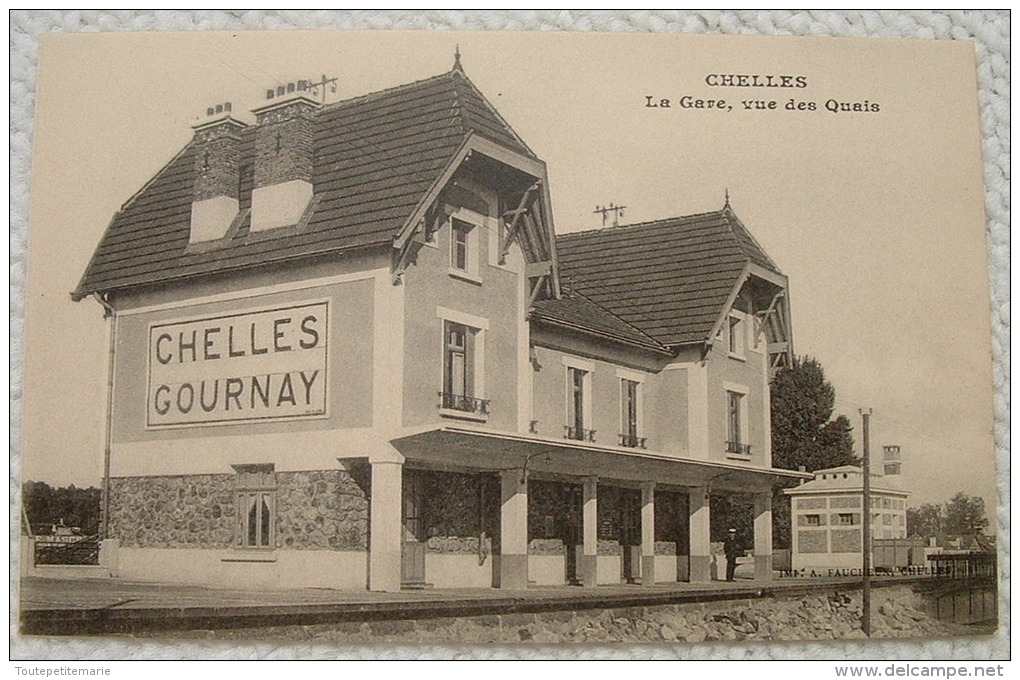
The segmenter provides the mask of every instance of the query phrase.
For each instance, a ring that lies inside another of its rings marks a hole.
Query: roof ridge
[[[684,220],[689,220],[715,214],[723,216],[723,210],[704,211],[703,212],[657,219],[643,222],[627,224],[616,226],[595,227],[596,228],[558,234],[557,238],[567,238],[583,236],[591,236],[602,233],[610,233],[614,232],[658,225],[670,222],[678,222]]]
[[[454,69],[449,72],[451,82],[453,83],[454,115],[460,126],[462,134],[468,134],[469,130],[465,118],[465,112],[463,103],[461,100],[461,92],[454,79],[458,74],[465,78],[466,77],[461,70],[458,53],[458,57],[455,63]]]
[[[354,103],[390,95],[398,92],[416,87],[451,76],[454,71],[450,70],[433,76],[367,93],[324,105],[319,110],[320,113],[335,110]]]

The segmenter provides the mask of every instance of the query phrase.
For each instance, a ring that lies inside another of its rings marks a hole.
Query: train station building
[[[753,502],[755,578],[772,576],[772,488],[806,476],[770,465],[769,372],[790,362],[792,341],[786,279],[727,203],[716,212],[557,235],[545,165],[469,80],[458,60],[449,73],[338,103],[323,104],[303,81],[275,87],[251,113],[214,105],[194,128],[194,138],[114,215],[73,297],[97,299],[110,324],[110,384],[104,506],[105,549],[114,552],[121,577],[190,583],[392,591],[420,587],[524,588],[533,585],[709,581],[711,497],[734,494]]]

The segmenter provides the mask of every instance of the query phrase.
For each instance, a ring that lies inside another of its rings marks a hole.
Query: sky
[[[860,450],[860,408],[871,407],[872,451],[886,444],[901,445],[910,504],[943,502],[960,490],[995,504],[988,285],[974,65],[966,44],[956,42],[572,33],[382,33],[282,31],[227,33],[86,34],[45,36],[40,47],[30,204],[22,478],[97,486],[101,475],[108,333],[96,301],[71,302],[70,296],[113,213],[192,138],[191,125],[209,105],[229,101],[244,120],[269,87],[301,78],[337,77],[342,99],[449,71],[458,44],[466,74],[548,167],[555,227],[560,233],[602,226],[595,205],[626,205],[623,224],[720,209],[727,191],[736,213],[790,280],[795,351],[819,359],[836,391],[836,412],[850,417]],[[803,77],[805,88],[711,87],[705,79],[712,74]],[[684,108],[683,96],[727,103],[721,108]],[[775,110],[744,109],[743,101],[777,101]],[[785,110],[789,101],[815,104],[815,110]]]

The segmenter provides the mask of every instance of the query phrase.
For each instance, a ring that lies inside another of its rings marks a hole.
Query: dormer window
[[[472,224],[453,218],[452,223],[451,250],[451,267],[460,271],[468,272],[469,268],[469,251],[470,233],[473,228]]]
[[[745,355],[745,330],[743,321],[739,316],[731,315],[728,319],[728,352],[731,357],[743,359]]]
[[[475,284],[481,284],[480,271],[480,233],[483,229],[478,221],[473,221],[452,217],[449,222],[450,226],[450,236],[449,273],[452,277]]]

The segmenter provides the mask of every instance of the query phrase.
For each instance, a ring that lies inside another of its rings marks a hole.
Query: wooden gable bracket
[[[758,322],[754,338],[755,345],[765,332],[771,369],[793,366],[793,348],[790,340],[788,308],[786,304],[786,291],[779,291],[772,299],[766,311],[755,313]]]
[[[542,288],[546,283],[548,279],[548,273],[535,278],[530,295],[527,307],[530,309],[535,302]]]
[[[753,344],[757,345],[759,339],[771,317],[776,313],[777,306],[781,298],[784,297],[784,292],[779,291],[772,299],[768,307],[764,312],[760,312],[755,315],[758,317],[758,323],[754,338]]]
[[[424,244],[423,240],[414,237],[407,240],[402,248],[394,254],[393,277],[393,285],[401,285],[403,282],[403,277],[408,265],[413,259]],[[420,226],[416,228],[416,233],[421,233],[424,229]]]
[[[537,181],[524,192],[517,208],[506,212],[501,217],[505,229],[501,229],[501,240],[498,261],[501,265],[505,264],[505,260],[511,246],[518,236],[522,218],[526,217],[530,209],[529,204],[532,194],[541,187],[541,181]]]
[[[394,257],[393,276],[393,285],[401,285],[403,281],[403,276],[408,266],[415,258],[425,243],[429,241],[438,230],[439,226],[450,215],[450,209],[437,202],[427,211],[424,216],[415,227],[410,238],[406,240]]]

